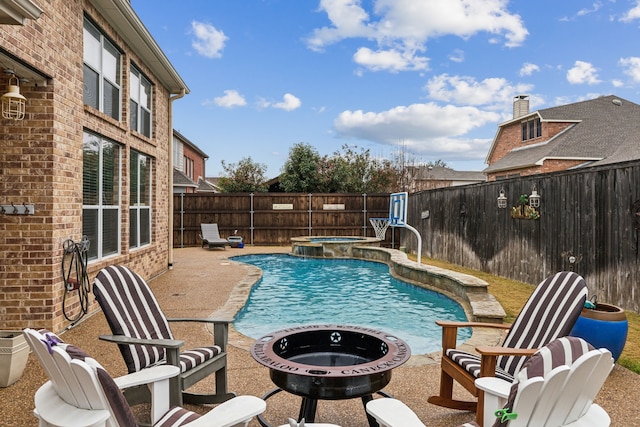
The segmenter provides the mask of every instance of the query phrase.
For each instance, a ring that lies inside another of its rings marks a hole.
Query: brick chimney
[[[515,119],[522,116],[529,114],[529,95],[517,95],[514,97],[513,108],[513,118]]]

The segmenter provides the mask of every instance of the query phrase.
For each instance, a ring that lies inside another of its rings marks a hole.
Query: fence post
[[[312,237],[312,193],[309,193],[308,196],[308,235]]]
[[[363,237],[366,237],[367,233],[366,234],[367,224],[367,194],[363,192],[363,228]]]
[[[181,197],[180,218],[180,223],[181,239],[180,237],[181,243],[181,248],[184,248],[184,193],[181,193]]]
[[[252,247],[254,243],[254,193],[250,193],[250,243]]]

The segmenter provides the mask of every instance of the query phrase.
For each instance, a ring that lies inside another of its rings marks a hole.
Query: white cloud
[[[523,93],[528,93],[533,90],[533,86],[529,84],[512,84],[503,78],[488,78],[478,82],[474,77],[464,76],[453,76],[446,74],[441,74],[430,79],[427,83],[425,87],[431,99],[452,103],[459,105],[473,105],[477,106],[484,105],[493,108],[502,109],[506,105],[511,105],[514,94]]]
[[[636,0],[636,5],[624,14],[620,19],[620,21],[625,22],[630,22],[636,19],[640,19],[640,0]]]
[[[570,84],[590,84],[588,85],[596,84],[602,82],[598,79],[597,70],[591,63],[580,61],[576,61],[573,68],[569,69],[566,76],[567,80]]]
[[[499,114],[481,110],[472,106],[458,107],[452,105],[440,106],[435,103],[404,105],[382,112],[344,111],[334,120],[334,129],[340,137],[361,139],[394,146],[400,141],[413,152],[439,157],[443,154],[457,155],[462,158],[484,158],[491,140],[466,138],[463,136],[472,130],[492,122],[496,122],[501,118]]]
[[[373,35],[374,33],[367,23],[369,17],[365,10],[360,6],[360,0],[321,0],[319,10],[326,13],[333,26],[315,29],[312,34],[307,40],[308,47],[313,50],[321,50],[327,45],[335,43],[346,38],[357,37],[368,37]]]
[[[465,56],[465,52],[459,49],[455,49],[449,56],[449,60],[454,61],[452,62],[460,63],[464,62]]]
[[[611,82],[614,87],[617,88],[622,87],[624,86],[624,82],[620,80],[617,79],[613,79]]]
[[[216,29],[213,25],[196,21],[192,21],[192,28],[195,38],[192,42],[192,46],[199,54],[209,58],[218,58],[222,56],[222,51],[228,38],[222,31]]]
[[[593,13],[597,12],[602,6],[602,2],[594,2],[591,9],[585,8],[582,9],[577,12],[577,16],[584,16]]]
[[[415,56],[413,52],[406,51],[402,52],[394,49],[373,51],[366,47],[361,47],[353,56],[355,62],[371,70],[376,71],[387,70],[393,72],[412,70],[428,70],[428,59],[424,57]]]
[[[273,108],[282,109],[286,111],[293,111],[301,106],[301,100],[295,96],[287,92],[283,97],[283,101],[278,103],[272,104]]]
[[[519,72],[520,76],[529,76],[533,74],[533,72],[540,71],[540,67],[538,65],[529,63],[524,63]]]
[[[509,12],[506,7],[508,2],[504,0],[436,0],[417,2],[413,0],[374,0],[371,16],[362,5],[362,0],[321,0],[319,10],[326,13],[331,25],[315,29],[306,40],[308,48],[318,51],[322,50],[327,46],[351,38],[365,39],[376,47],[361,46],[354,55],[354,60],[359,64],[375,71],[387,70],[393,72],[408,70],[427,70],[428,59],[415,53],[425,50],[427,41],[432,38],[451,35],[466,39],[480,33],[490,33],[489,43],[503,43],[510,48],[521,45],[528,36],[528,32],[520,16]],[[454,61],[463,61],[463,56],[458,54],[450,58]]]
[[[640,57],[629,57],[625,58],[621,58],[619,61],[619,65],[623,67],[625,74],[631,77],[634,82],[640,82]]]
[[[242,106],[246,106],[246,101],[242,95],[235,90],[224,90],[224,96],[214,98],[213,102],[218,106],[226,108],[230,108]]]

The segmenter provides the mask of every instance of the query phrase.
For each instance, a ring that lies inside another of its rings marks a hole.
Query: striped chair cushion
[[[74,346],[70,345],[65,349],[72,359],[79,359],[83,361],[93,368],[97,375],[101,386],[110,405],[112,412],[120,426],[134,426],[138,425],[129,405],[123,394],[107,371],[101,365],[82,350]],[[202,416],[198,414],[180,407],[172,407],[153,427],[178,427],[191,422]]]
[[[135,338],[148,339],[173,339],[168,323],[155,297],[144,280],[137,274],[124,266],[109,266],[100,271],[93,284],[93,291],[104,313],[113,335],[122,335]],[[131,345],[118,345],[121,352],[129,373],[136,372],[146,367],[164,363],[166,356],[166,351],[162,347]]]
[[[178,427],[186,424],[192,422],[201,417],[202,416],[198,414],[180,407],[172,407],[153,427]]]
[[[95,372],[111,409],[111,411],[119,426],[136,426],[137,422],[124,396],[109,374],[106,371],[96,360],[92,358],[81,349],[72,345],[67,345],[66,351],[72,359],[81,360],[88,364]]]
[[[541,348],[557,338],[569,335],[580,314],[587,297],[587,287],[583,278],[574,272],[560,272],[548,278],[538,285],[511,327],[502,345],[504,347],[534,349]],[[508,356],[499,356],[497,362],[497,366],[513,376],[518,372],[527,359],[526,357]]]
[[[102,270],[97,276],[94,282],[93,291],[104,313],[113,334],[137,338],[154,339],[173,339],[168,323],[155,297],[145,281],[138,274],[123,266],[109,266]],[[147,367],[165,363],[166,353],[162,347],[133,345],[118,345],[130,373],[135,372]],[[221,353],[221,348],[216,346],[198,348],[184,352],[180,354],[180,366],[183,373]]]
[[[185,372],[199,365],[208,360],[221,353],[221,348],[218,346],[213,346],[209,347],[201,347],[193,349],[180,353],[180,364],[181,372]]]
[[[464,351],[455,349],[450,349],[446,351],[446,355],[470,374],[477,378],[479,378],[481,363],[479,355],[468,353]],[[509,382],[513,382],[513,376],[499,367],[496,367],[496,377]]]
[[[543,377],[559,366],[564,365],[571,365],[581,356],[594,349],[593,347],[581,338],[567,336],[555,340],[540,349],[526,361],[522,368],[515,376],[505,408],[512,408],[517,395],[519,383],[528,379],[536,377]],[[507,427],[508,421],[503,422],[498,418],[492,427]]]
[[[587,288],[583,278],[572,272],[560,272],[546,279],[535,289],[510,329],[502,345],[503,347],[535,349],[542,347],[556,338],[568,335],[579,316],[587,296]],[[523,356],[498,356],[495,376],[511,383],[515,375],[528,358]],[[445,354],[477,379],[480,372],[480,356],[456,349],[448,349]]]

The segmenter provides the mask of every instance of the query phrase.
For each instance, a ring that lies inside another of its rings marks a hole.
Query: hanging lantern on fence
[[[541,198],[539,194],[538,196],[537,190],[535,185],[534,184],[531,195],[529,197],[529,206],[533,208],[538,208],[540,205],[540,200]]]
[[[498,208],[503,209],[507,207],[507,197],[506,197],[504,189],[501,189],[499,195],[497,199]]]

